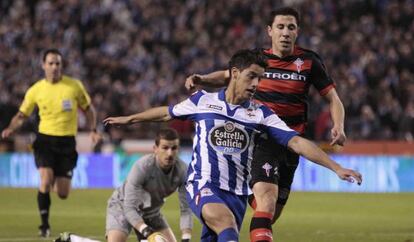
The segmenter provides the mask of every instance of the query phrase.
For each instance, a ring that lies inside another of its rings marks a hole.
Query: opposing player
[[[295,45],[298,34],[299,14],[294,8],[284,7],[272,12],[268,21],[267,31],[272,41],[272,48],[262,50],[268,59],[268,66],[257,89],[254,98],[274,111],[289,127],[303,135],[307,124],[307,114],[308,110],[307,103],[309,89],[312,84],[329,103],[333,124],[331,132],[332,139],[331,144],[343,145],[346,139],[344,131],[344,108],[336,92],[334,83],[327,73],[320,57],[315,53]],[[252,165],[252,184],[254,195],[249,198],[252,205],[255,209],[255,213],[251,221],[250,233],[251,241],[261,241],[258,234],[265,231],[272,235],[272,225],[279,217],[288,199],[295,172],[299,162],[299,155],[267,138],[262,138],[258,143]],[[230,75],[229,71],[219,71],[204,75],[193,75],[186,79],[186,87],[191,90],[195,85],[216,86],[224,86]],[[269,177],[266,167],[273,171]],[[272,241],[271,237],[265,241]]]
[[[66,199],[69,194],[71,186],[71,180],[77,160],[77,155],[75,138],[77,131],[77,121],[78,108],[80,108],[85,112],[89,128],[92,141],[94,143],[98,142],[101,136],[96,131],[96,117],[95,110],[92,104],[89,96],[81,82],[68,76],[62,75],[62,55],[57,49],[49,49],[44,52],[42,60],[42,67],[45,74],[45,78],[38,81],[32,86],[27,91],[18,112],[13,118],[7,128],[2,131],[2,138],[7,138],[13,134],[25,121],[31,114],[36,106],[38,107],[40,119],[36,139],[33,144],[36,166],[40,174],[40,179],[39,190],[37,196],[37,201],[42,224],[39,227],[39,235],[47,238],[50,234],[49,213],[51,202],[49,193],[53,186],[60,199]]]
[[[157,107],[131,116],[115,117],[109,117],[103,121],[107,124],[128,124],[146,121],[167,121],[173,118],[189,119],[196,122],[195,134],[193,144],[193,158],[189,168],[187,183],[187,196],[192,210],[204,225],[200,241],[239,241],[239,233],[246,207],[247,197],[251,192],[248,186],[251,162],[256,139],[261,133],[265,133],[278,144],[284,146],[316,163],[328,168],[336,173],[340,178],[352,182],[356,180],[359,185],[362,181],[361,175],[353,170],[345,169],[331,159],[313,143],[299,136],[297,132],[293,131],[268,108],[263,105],[254,103],[250,100],[254,93],[267,65],[266,60],[261,52],[249,50],[242,50],[233,55],[229,63],[230,79],[228,87],[217,93],[208,93],[204,91],[198,91],[189,98],[179,104],[169,107]],[[274,171],[267,167],[266,173],[269,177]],[[262,239],[266,239],[267,233],[262,233]]]
[[[164,203],[165,198],[169,196],[178,189],[179,195],[181,214],[180,226],[182,233],[182,242],[190,242],[193,223],[192,218],[192,214],[186,199],[185,183],[187,176],[187,165],[177,157],[179,149],[179,137],[176,131],[172,129],[163,129],[158,132],[155,142],[153,154],[150,154],[143,157],[134,164],[128,176],[126,181],[122,186],[115,190],[108,202],[106,222],[106,234],[108,242],[121,242],[126,241],[131,229],[135,229],[139,241],[150,237],[153,233],[158,232],[162,233],[168,242],[172,242],[177,241],[169,225],[160,210]]]

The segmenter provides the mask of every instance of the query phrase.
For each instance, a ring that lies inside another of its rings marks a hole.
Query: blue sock
[[[224,230],[218,235],[218,242],[238,242],[239,240],[239,236],[237,231],[233,228],[228,228]]]

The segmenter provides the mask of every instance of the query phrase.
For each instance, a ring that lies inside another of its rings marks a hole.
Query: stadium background
[[[285,4],[297,6],[303,16],[298,44],[320,53],[337,86],[337,89],[346,109],[345,129],[349,140],[344,149],[332,149],[322,143],[329,139],[330,122],[328,106],[315,91],[311,92],[309,116],[309,137],[319,142],[342,163],[361,171],[366,179],[361,187],[338,182],[333,174],[302,161],[294,185],[296,192],[279,225],[281,241],[355,241],[414,241],[414,93],[414,0],[375,0],[321,1],[299,0],[292,1],[202,0],[167,1],[163,0],[58,0],[54,1],[34,0],[1,0],[0,5],[0,129],[4,128],[17,110],[28,87],[42,76],[40,65],[41,50],[51,47],[59,48],[64,55],[65,73],[82,80],[90,93],[101,120],[110,115],[123,115],[141,111],[153,106],[173,104],[187,97],[188,93],[184,88],[185,77],[192,73],[206,73],[226,67],[228,59],[235,50],[242,48],[270,47],[263,18],[275,7]],[[101,125],[97,128],[105,134],[105,141],[95,147],[90,146],[82,131],[77,139],[81,154],[74,180],[74,187],[87,189],[75,190],[69,200],[63,202],[53,199],[51,223],[54,235],[65,230],[91,235],[102,239],[106,201],[111,192],[110,188],[120,184],[137,157],[150,151],[152,143],[147,141],[162,124],[141,124],[119,129],[108,129]],[[34,114],[13,140],[0,140],[0,179],[0,192],[0,241],[34,241],[38,220],[33,187],[37,187],[38,179],[30,149],[38,117]],[[191,143],[191,122],[172,122],[166,125],[176,128],[183,137],[184,146]],[[176,207],[172,198],[167,213],[174,220]],[[299,191],[337,191],[354,193],[305,193]],[[189,162],[190,150],[184,148],[181,156]],[[85,130],[84,116],[80,115],[80,130]]]

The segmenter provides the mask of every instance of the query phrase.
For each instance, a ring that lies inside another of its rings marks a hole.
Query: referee
[[[95,143],[102,137],[96,132],[96,117],[95,110],[91,103],[91,99],[80,81],[64,75],[62,75],[62,54],[56,49],[49,49],[44,52],[42,60],[42,68],[45,74],[45,78],[38,81],[29,88],[17,113],[12,119],[8,127],[1,132],[2,138],[7,138],[13,134],[24,122],[31,114],[37,105],[40,119],[37,136],[33,144],[34,154],[36,166],[40,174],[40,184],[37,199],[41,222],[39,229],[39,234],[42,238],[50,236],[49,211],[51,203],[50,192],[53,186],[58,195],[62,200],[68,197],[71,186],[71,179],[73,174],[73,170],[76,166],[78,154],[77,155],[75,138],[77,131],[77,119],[78,107],[85,112],[91,135],[92,142]]]

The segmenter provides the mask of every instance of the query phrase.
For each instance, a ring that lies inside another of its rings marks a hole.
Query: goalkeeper
[[[160,210],[164,203],[164,199],[173,193],[178,189],[179,195],[181,215],[180,222],[180,226],[182,233],[182,241],[188,242],[190,241],[193,224],[192,217],[192,213],[186,200],[185,182],[186,180],[187,166],[184,162],[177,158],[179,147],[179,137],[176,131],[172,129],[163,129],[158,132],[155,142],[154,152],[139,159],[133,166],[126,180],[122,186],[115,190],[108,202],[106,221],[106,234],[108,242],[121,242],[126,241],[131,230],[134,229],[139,241],[146,239],[155,232],[161,233],[168,242],[173,242],[177,241],[169,225]]]

